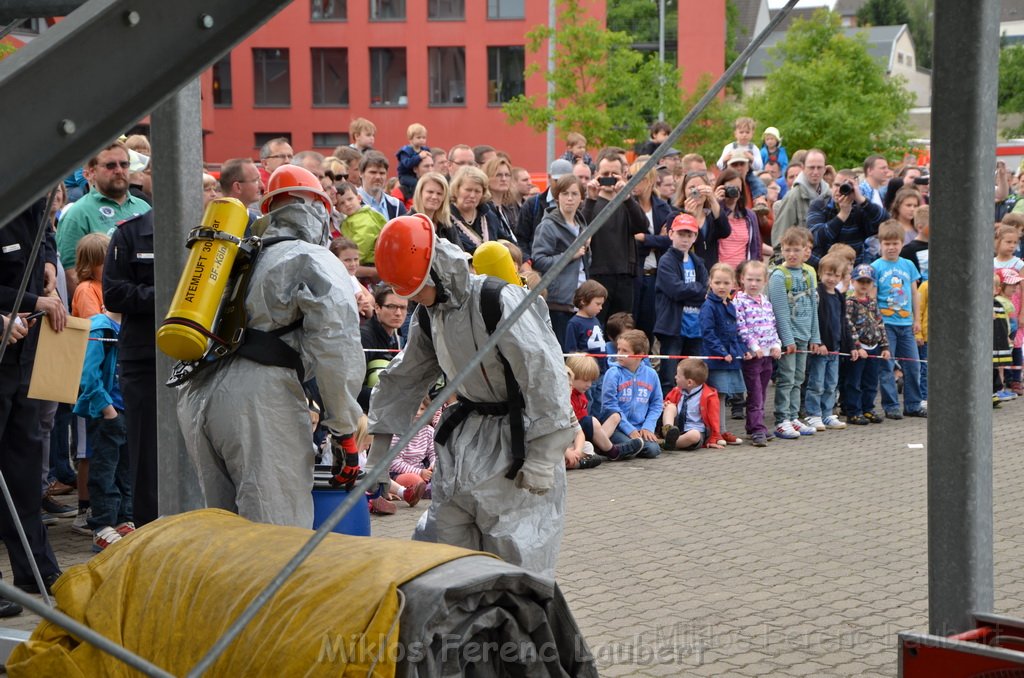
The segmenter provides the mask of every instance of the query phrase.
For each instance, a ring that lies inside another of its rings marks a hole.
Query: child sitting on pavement
[[[613,413],[603,422],[587,413],[589,404],[587,393],[593,383],[600,375],[599,364],[594,357],[583,355],[572,355],[567,358],[566,362],[572,388],[571,399],[572,405],[586,442],[591,443],[597,452],[611,460],[628,459],[636,456],[643,447],[643,441],[639,439],[632,439],[620,444],[614,444],[611,439],[621,419],[620,413]]]
[[[602,404],[604,413],[609,416],[617,412],[621,418],[616,430],[611,437],[612,443],[623,444],[632,439],[643,440],[643,448],[638,456],[645,458],[655,458],[661,454],[655,432],[662,412],[663,399],[661,386],[657,374],[647,361],[646,357],[649,353],[649,343],[645,332],[636,329],[623,332],[617,340],[616,347],[619,356],[616,364],[610,366],[604,377],[602,388]]]
[[[434,443],[435,428],[432,423],[424,426],[392,461],[389,468],[389,474],[393,481],[404,488],[403,493],[409,493],[411,498],[419,499],[414,488],[420,484],[426,484],[420,496],[430,497],[431,484],[436,458]],[[430,404],[430,397],[425,397],[417,410],[416,417],[420,416]],[[392,445],[399,440],[396,435],[392,441]],[[410,505],[415,505],[414,501]]]
[[[721,449],[727,445],[720,432],[720,404],[717,391],[706,382],[709,372],[707,365],[702,359],[686,358],[678,364],[675,378],[677,386],[666,396],[663,417],[664,448],[668,450],[695,450],[701,447]]]

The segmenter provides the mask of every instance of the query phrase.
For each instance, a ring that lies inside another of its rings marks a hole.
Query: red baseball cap
[[[699,231],[699,227],[695,218],[691,215],[683,212],[675,217],[671,225],[670,230],[674,232],[684,230],[691,231],[695,233]]]

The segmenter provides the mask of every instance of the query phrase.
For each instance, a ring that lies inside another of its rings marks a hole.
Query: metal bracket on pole
[[[0,128],[8,132],[5,148],[6,157],[17,162],[17,171],[0,172],[0,224],[7,222],[107,142],[115,138],[184,85],[287,4],[290,0],[177,0],[173,2],[143,2],[139,0],[90,0],[62,21],[0,63],[0,87],[5,101],[21,103],[0,108]]]

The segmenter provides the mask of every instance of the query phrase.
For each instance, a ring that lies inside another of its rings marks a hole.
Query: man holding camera
[[[648,221],[644,212],[634,197],[630,196],[613,212],[608,220],[592,238],[591,249],[590,277],[604,286],[609,293],[599,317],[603,325],[610,315],[619,312],[633,313],[634,281],[638,260],[635,234],[647,232]],[[583,206],[583,215],[587,223],[591,223],[597,216],[622,189],[626,182],[624,157],[615,149],[603,149],[598,155],[596,176],[587,185],[587,197]]]
[[[877,234],[879,226],[887,217],[883,209],[878,205],[864,197],[860,190],[855,173],[851,170],[839,170],[830,195],[826,195],[812,201],[808,211],[807,223],[814,236],[812,263],[824,256],[833,244],[839,242],[851,246],[857,253],[856,264],[871,263],[871,257],[865,247],[865,240]]]

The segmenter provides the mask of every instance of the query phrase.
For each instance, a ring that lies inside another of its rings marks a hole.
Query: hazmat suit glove
[[[514,481],[515,487],[527,490],[533,494],[542,495],[547,493],[553,486],[555,465],[545,460],[528,457],[518,471]]]
[[[332,476],[330,484],[334,487],[341,487],[350,491],[360,476],[360,470],[359,459],[354,437],[350,434],[342,436],[332,436],[331,444],[334,461],[332,467]]]

